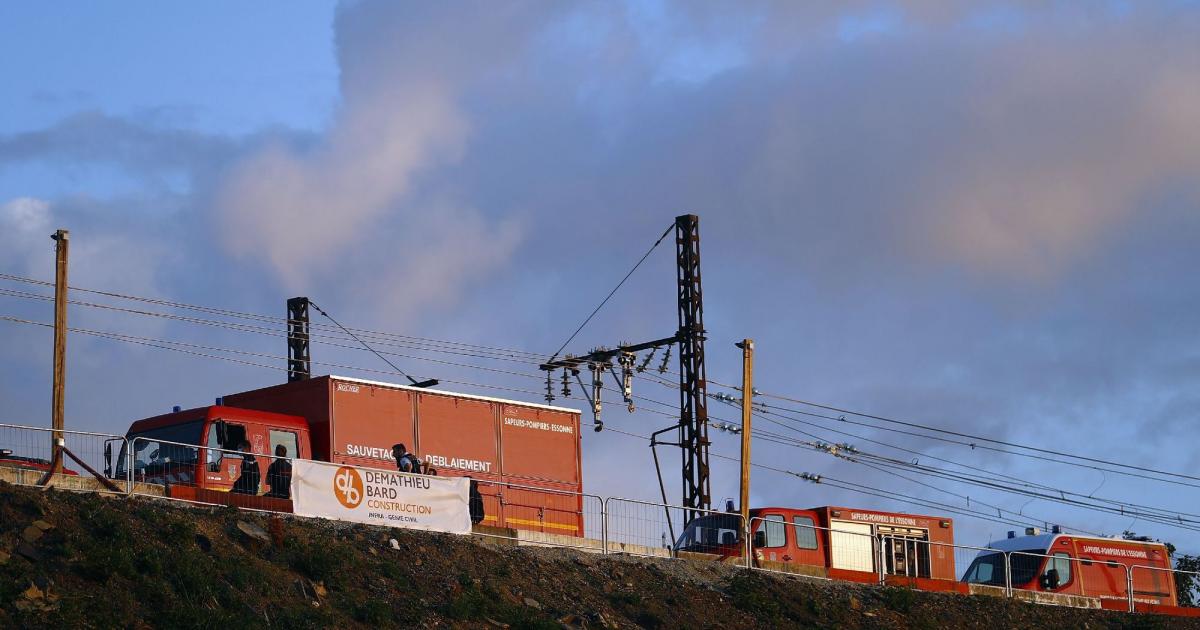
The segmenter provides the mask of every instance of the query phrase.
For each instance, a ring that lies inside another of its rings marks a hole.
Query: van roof
[[[1066,533],[1041,533],[1043,534],[1022,536],[997,540],[989,543],[988,548],[1006,552],[1019,551],[1040,550],[1044,552],[1052,548],[1058,538],[1065,536],[1078,540],[1101,542],[1109,544],[1118,544],[1137,547],[1155,547],[1165,549],[1165,545],[1160,542],[1139,541],[1120,538],[1085,535]]]

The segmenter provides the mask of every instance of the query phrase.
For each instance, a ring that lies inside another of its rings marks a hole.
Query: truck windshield
[[[962,581],[970,583],[983,584],[997,586],[1004,586],[1006,565],[1003,552],[996,552],[977,557],[963,575]],[[1012,567],[1012,586],[1023,586],[1033,579],[1042,560],[1041,555],[1024,555],[1028,554],[1044,554],[1045,550],[1032,549],[1014,552],[1009,556]]]
[[[740,519],[737,514],[713,514],[693,519],[676,542],[676,549],[686,551],[707,551],[721,545],[736,545],[739,539]]]
[[[133,449],[133,467],[135,471],[140,471],[182,464],[194,464],[198,456],[198,448],[167,443],[178,442],[186,444],[200,444],[203,420],[196,420],[127,435],[129,447]],[[126,467],[129,462],[124,446],[117,463],[117,477],[123,477],[126,473]]]

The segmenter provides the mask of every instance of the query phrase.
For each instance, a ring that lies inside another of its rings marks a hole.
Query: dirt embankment
[[[565,550],[508,547],[481,539],[292,519],[278,520],[230,509],[195,508],[149,499],[129,499],[22,488],[0,483],[0,628],[91,628],[409,627],[615,628],[702,627],[923,628],[1092,628],[1199,627],[1199,622],[1040,606],[991,598],[933,594],[844,584],[822,584],[720,566],[587,555]]]

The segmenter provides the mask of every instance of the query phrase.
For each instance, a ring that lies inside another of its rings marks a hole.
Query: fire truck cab
[[[1163,543],[1099,537],[1062,533],[1057,526],[1048,534],[1035,528],[1027,528],[1025,536],[1016,536],[1016,532],[1009,531],[1008,538],[989,544],[989,551],[980,551],[961,579],[966,583],[1002,586],[1006,584],[1006,566],[1011,572],[1011,588],[1023,590],[1058,593],[1098,598],[1104,608],[1124,609],[1128,602],[1128,591],[1131,577],[1135,604],[1177,607],[1177,595],[1168,551]]]
[[[123,449],[116,461],[116,478],[123,479],[130,475],[136,481],[172,487],[171,496],[199,500],[195,493],[207,494],[213,492],[228,493],[241,474],[242,458],[236,454],[243,443],[250,443],[249,451],[258,459],[260,471],[266,471],[277,446],[285,446],[289,458],[311,459],[307,422],[303,417],[217,405],[185,410],[177,409],[171,413],[136,421],[127,432],[128,454]],[[264,476],[260,481],[260,493],[266,481]]]

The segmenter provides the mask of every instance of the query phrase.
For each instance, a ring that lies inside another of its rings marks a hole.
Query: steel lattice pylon
[[[705,338],[699,244],[698,215],[683,215],[676,218],[678,301],[680,382],[680,403],[679,442],[682,451],[683,503],[686,508],[710,509],[711,504],[707,426],[707,406],[704,343]],[[689,522],[694,514],[688,514],[685,520]]]

